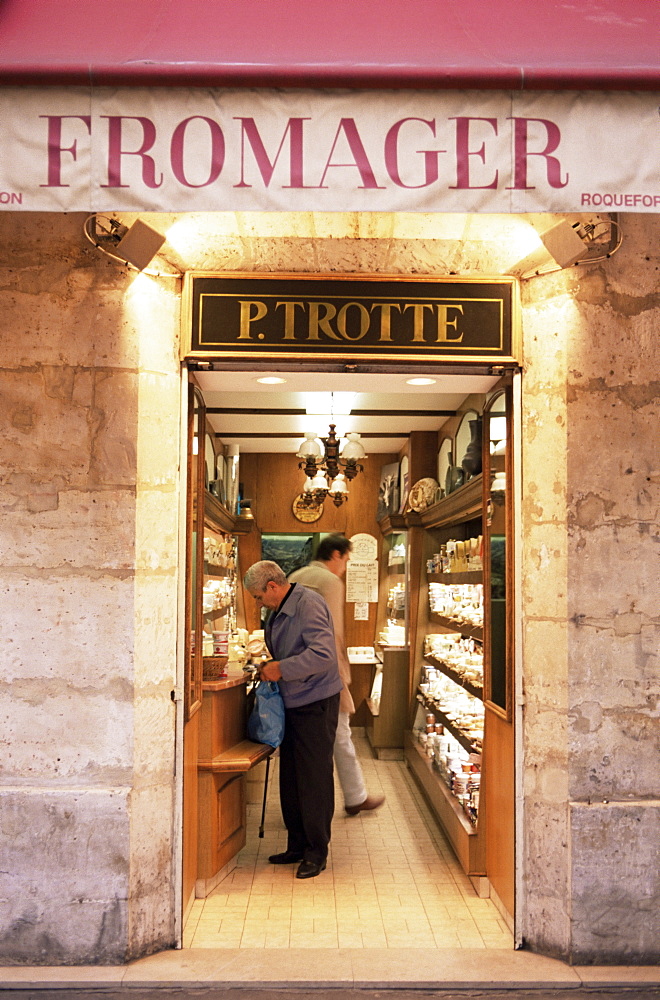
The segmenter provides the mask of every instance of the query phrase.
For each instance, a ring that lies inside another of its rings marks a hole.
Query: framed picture
[[[262,538],[262,559],[273,561],[279,565],[287,577],[296,570],[306,565],[311,561],[313,552],[315,535],[311,533],[263,533]]]

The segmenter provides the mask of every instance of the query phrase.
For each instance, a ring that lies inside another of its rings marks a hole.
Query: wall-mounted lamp
[[[165,242],[165,237],[140,219],[136,219],[130,227],[113,218],[95,214],[87,218],[83,226],[84,234],[94,247],[110,257],[135,269],[152,275],[178,277],[180,273],[156,272],[147,269]]]
[[[166,238],[138,218],[129,229],[124,226],[124,233],[117,244],[114,252],[121,258],[141,271],[145,269],[151,262],[162,246]]]
[[[615,220],[596,217],[589,219],[574,216],[555,221],[548,228],[538,232],[539,244],[535,249],[509,269],[510,273],[524,279],[570,267],[578,263],[606,259],[619,249],[621,240],[618,224]],[[594,246],[603,247],[603,242],[611,244],[607,252],[594,256],[589,253]],[[618,233],[615,241],[613,237],[613,229]]]

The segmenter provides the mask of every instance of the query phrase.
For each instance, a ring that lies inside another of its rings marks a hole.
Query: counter
[[[273,747],[257,743],[246,738],[248,706],[246,686],[248,679],[241,668],[229,666],[227,677],[203,682],[198,765],[198,872],[195,895],[205,897],[231,869],[233,860],[246,843],[246,797],[245,778],[248,771],[273,753]]]

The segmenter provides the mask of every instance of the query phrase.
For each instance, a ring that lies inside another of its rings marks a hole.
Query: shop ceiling
[[[339,433],[355,431],[361,434],[367,454],[398,452],[411,431],[434,431],[439,429],[471,393],[486,393],[496,382],[498,377],[479,375],[442,375],[437,372],[428,373],[435,381],[432,385],[410,385],[411,374],[299,372],[301,371],[246,372],[224,371],[196,372],[194,376],[203,392],[208,409],[208,419],[222,444],[238,445],[241,452],[276,453],[295,453],[305,431],[313,431],[325,437],[330,422],[335,422]],[[268,376],[285,379],[284,383],[270,384],[257,381]],[[340,409],[350,409],[350,413],[339,413]],[[349,400],[345,394],[356,394]]]

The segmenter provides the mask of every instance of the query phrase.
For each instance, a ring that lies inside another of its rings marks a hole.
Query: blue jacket
[[[270,616],[265,628],[265,638],[268,649],[275,660],[279,660],[282,679],[278,682],[286,708],[300,707],[326,698],[341,691],[342,683],[338,670],[334,632],[331,614],[325,600],[317,593],[297,583],[289,594],[280,610]]]

